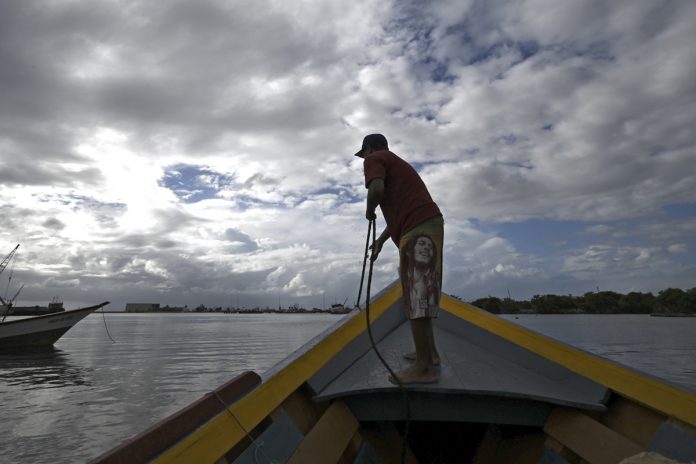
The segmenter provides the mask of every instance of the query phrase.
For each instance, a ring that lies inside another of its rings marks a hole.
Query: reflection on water
[[[51,347],[39,350],[35,349],[0,353],[0,384],[8,386],[20,386],[27,389],[44,388],[57,388],[80,385],[91,385],[87,377],[91,369],[78,367],[70,362],[70,355],[62,350]]]

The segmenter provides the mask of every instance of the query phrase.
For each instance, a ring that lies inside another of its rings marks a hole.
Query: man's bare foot
[[[433,383],[437,383],[439,379],[439,371],[433,366],[427,366],[423,367],[416,365],[397,372],[396,375],[402,384],[411,384],[422,383],[426,384]],[[389,380],[392,384],[399,385],[398,381],[390,375]]]
[[[413,352],[409,352],[404,354],[403,357],[408,360],[413,361],[417,360],[416,359],[416,353],[415,351]],[[441,360],[439,354],[435,354],[433,357],[432,361],[435,366],[439,366],[441,362]]]

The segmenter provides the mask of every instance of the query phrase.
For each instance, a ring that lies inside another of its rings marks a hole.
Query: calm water
[[[0,393],[2,400],[2,418],[0,422],[0,461],[22,463],[64,463],[83,462],[98,455],[205,394],[245,370],[264,371],[337,320],[340,316],[329,315],[105,314],[109,330],[116,343],[108,340],[101,314],[92,314],[61,338],[52,354],[0,355]],[[696,318],[651,318],[647,316],[603,316],[565,315],[505,317],[534,330],[696,390]]]
[[[101,314],[92,314],[75,326],[59,340],[54,353],[19,356],[0,354],[0,397],[3,403],[0,423],[0,462],[27,463],[68,463],[83,462],[98,455],[205,394],[245,370],[263,372],[337,320],[339,315],[307,315],[165,314],[105,314],[109,331],[116,343],[109,341]]]

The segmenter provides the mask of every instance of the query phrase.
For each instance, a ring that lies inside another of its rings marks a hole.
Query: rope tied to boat
[[[107,336],[108,336],[112,343],[116,343],[116,342],[112,337],[110,334],[107,324],[105,316],[104,307],[103,308],[102,306],[101,311],[103,318],[103,320]]]
[[[392,377],[397,383],[404,400],[405,418],[405,423],[401,454],[401,464],[406,463],[407,442],[411,419],[411,410],[407,390],[405,386],[400,379],[382,356],[378,349],[372,333],[370,317],[370,298],[371,284],[373,272],[374,259],[370,259],[366,291],[366,297],[365,310],[367,330],[371,346],[377,357]],[[359,310],[360,297],[361,298],[366,266],[368,258],[368,250],[375,247],[376,243],[376,221],[372,219],[369,221],[361,279],[358,298],[356,306]],[[372,247],[370,247],[370,238],[372,238]]]
[[[254,452],[253,454],[255,463],[259,464],[258,453],[261,453],[268,463],[273,464],[280,464],[280,462],[270,457],[262,448],[264,446],[264,442],[255,440],[251,434],[244,426],[232,410],[230,405],[219,395],[218,391],[214,390],[208,394],[213,394],[224,407],[225,410],[231,415],[233,419],[241,429],[245,436],[249,438],[254,447]]]

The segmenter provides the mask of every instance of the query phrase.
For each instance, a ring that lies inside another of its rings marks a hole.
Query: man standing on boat
[[[415,360],[414,365],[395,374],[403,384],[420,383],[434,383],[438,381],[440,359],[434,340],[432,321],[438,315],[442,276],[442,260],[444,221],[438,206],[432,199],[423,181],[413,167],[389,150],[387,139],[381,134],[370,134],[365,137],[361,149],[354,155],[364,159],[365,186],[368,190],[366,216],[368,220],[376,220],[375,209],[379,205],[386,222],[386,227],[373,246],[370,260],[376,260],[385,242],[391,238],[399,249],[400,261],[400,277],[407,314],[410,324],[416,351],[403,355],[408,359]],[[390,377],[393,384],[398,382]]]

